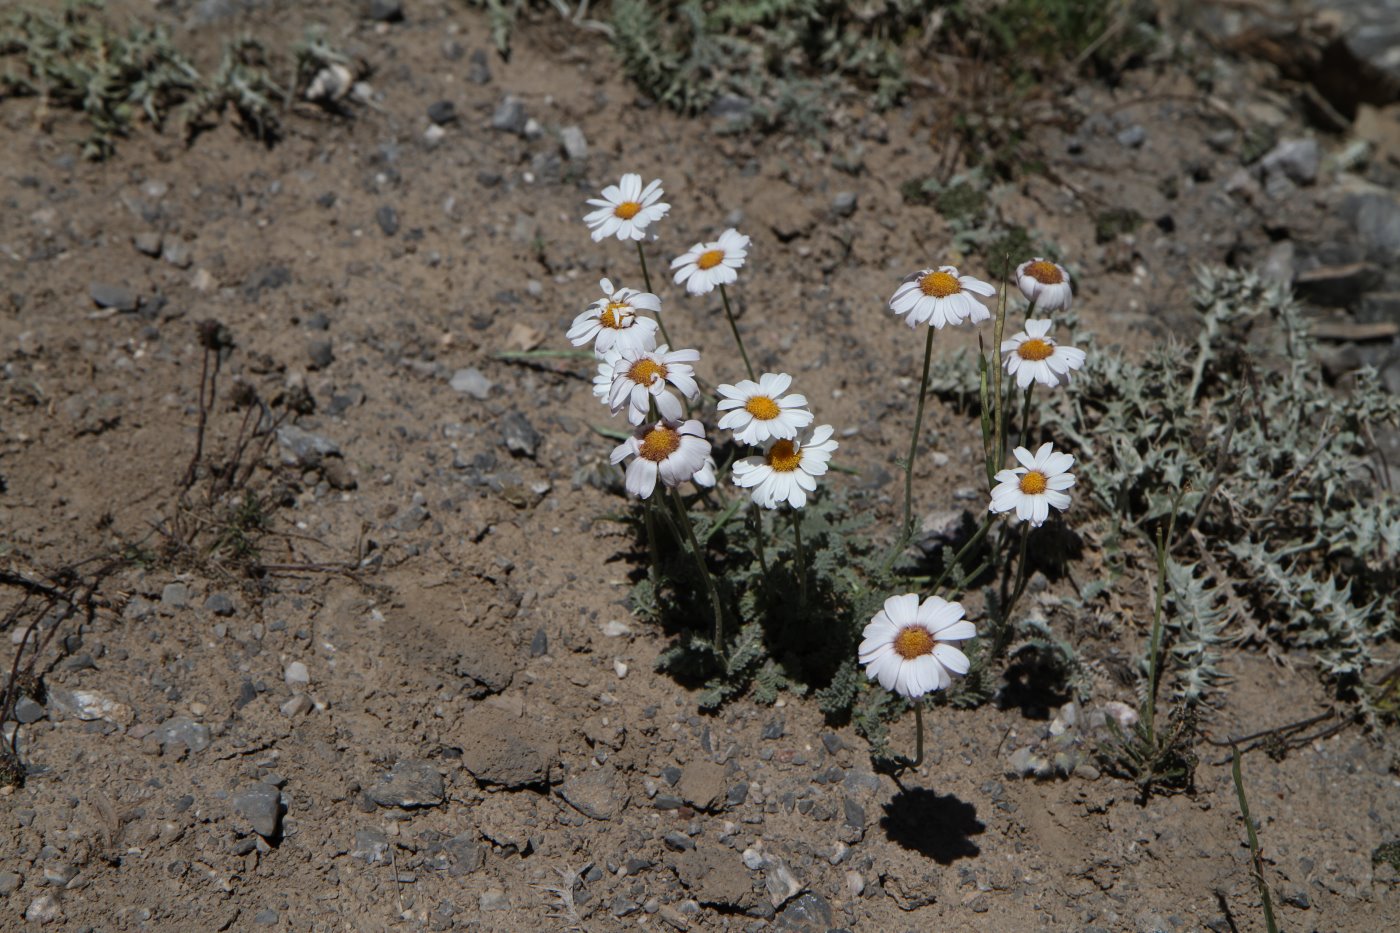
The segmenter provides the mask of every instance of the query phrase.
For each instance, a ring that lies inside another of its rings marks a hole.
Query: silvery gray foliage
[[[1382,389],[1373,370],[1361,370],[1347,392],[1326,386],[1301,309],[1286,290],[1240,270],[1202,269],[1192,298],[1201,328],[1193,345],[1170,340],[1138,362],[1113,353],[1092,351],[1074,393],[1058,393],[1039,412],[1044,431],[1076,453],[1081,487],[1117,533],[1147,533],[1176,509],[1178,532],[1172,554],[1188,563],[1174,564],[1169,575],[1171,653],[1177,669],[1176,693],[1196,703],[1218,679],[1218,646],[1225,640],[1258,631],[1288,646],[1312,649],[1325,675],[1354,688],[1373,661],[1376,642],[1396,634],[1400,598],[1393,583],[1400,571],[1400,499],[1388,486],[1373,437],[1378,425],[1400,423],[1400,401]],[[1094,346],[1076,334],[1075,345]]]

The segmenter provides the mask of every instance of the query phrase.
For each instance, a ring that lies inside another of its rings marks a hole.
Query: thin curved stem
[[[724,285],[720,283],[719,287],[726,315],[740,353],[744,363],[750,380],[756,380],[755,371],[751,364],[742,340]]]
[[[715,651],[720,657],[724,657],[723,642],[723,607],[717,590],[694,532],[694,528],[678,488],[672,487],[670,491],[677,513],[678,520],[685,534],[700,572],[712,605],[714,617],[713,626],[713,640]]]
[[[914,704],[916,723],[916,753],[911,766],[917,768],[922,765],[924,757],[924,727],[922,711],[923,707],[922,699],[915,699]]]
[[[928,326],[923,361],[922,374],[916,409],[916,415],[911,439],[909,455],[905,465],[905,491],[903,523],[894,543],[882,564],[882,573],[888,572],[894,561],[913,537],[912,500],[913,470],[916,457],[928,385],[934,334],[934,327]]]
[[[651,281],[641,240],[635,241],[644,281],[647,293],[655,294]],[[671,342],[660,313],[658,309],[656,313],[656,319],[664,341],[671,349],[675,349],[675,345]]]
[[[801,523],[799,511],[794,509],[789,512],[794,534],[797,566],[799,579],[799,607],[806,607],[808,590],[807,583],[807,562],[801,534]]]

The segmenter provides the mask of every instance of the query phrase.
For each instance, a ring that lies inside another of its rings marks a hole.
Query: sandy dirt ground
[[[37,580],[71,564],[101,580],[91,611],[65,620],[43,663],[46,696],[17,728],[26,781],[0,795],[0,928],[81,930],[870,930],[1243,931],[1264,929],[1225,749],[1202,741],[1194,792],[1139,802],[1134,787],[1086,765],[1064,780],[1014,778],[1011,757],[1064,721],[1056,707],[933,708],[925,766],[895,778],[874,769],[870,743],[850,726],[826,722],[809,695],[700,711],[693,686],[654,669],[678,633],[632,618],[625,598],[646,557],[609,515],[625,505],[605,476],[609,441],[584,361],[504,362],[500,351],[567,347],[563,332],[605,276],[638,285],[634,254],[617,242],[593,243],[581,222],[585,199],[627,170],[663,179],[672,210],[652,251],[654,266],[733,223],[754,237],[736,308],[757,365],[788,371],[841,438],[842,485],[890,529],[901,503],[897,454],[909,433],[922,341],[883,309],[901,276],[947,254],[950,231],[933,206],[904,204],[900,183],[928,174],[948,143],[933,89],[882,115],[842,103],[826,136],[721,134],[721,117],[682,118],[638,99],[601,37],[543,15],[519,31],[509,62],[494,54],[483,15],[460,4],[421,2],[400,23],[376,27],[352,5],[263,7],[211,24],[160,12],[206,56],[235,28],[285,43],[315,21],[372,65],[373,103],[346,120],[299,107],[279,144],[264,148],[225,122],[192,142],[141,129],[101,164],[79,159],[80,120],[31,98],[0,101],[0,564]],[[1139,350],[1188,326],[1190,266],[1199,261],[1263,264],[1271,240],[1227,188],[1243,140],[1219,141],[1233,121],[1191,101],[1182,75],[1149,68],[1113,92],[1085,85],[1064,101],[1076,120],[1044,123],[1033,138],[1061,182],[1037,175],[1001,192],[1000,212],[1054,245],[1078,272],[1080,321],[1097,345]],[[1249,755],[1247,776],[1283,930],[1376,931],[1400,927],[1395,871],[1370,855],[1400,832],[1400,794],[1387,740],[1351,728],[1282,756]],[[1113,605],[1091,614],[1064,608],[1064,580],[1034,587],[1031,604],[1082,650],[1097,677],[1087,711],[1134,694],[1121,674],[1140,657],[1150,615],[1151,558],[1143,554]],[[1205,736],[1250,733],[1324,711],[1331,700],[1308,660],[1236,650]],[[919,514],[957,508],[980,468],[975,421],[934,400],[916,476]],[[247,487],[263,497],[255,579],[235,561],[163,550],[171,528],[208,544],[219,531],[219,472],[242,438]],[[700,349],[710,383],[742,376],[716,295],[695,299],[658,280],[671,333]],[[180,495],[198,436],[204,324],[221,324],[217,391],[204,434],[205,463]],[[1146,221],[1132,234],[1096,237],[1094,214],[1106,204],[1130,204]],[[253,393],[285,418],[282,435],[247,435],[245,402]],[[456,107],[437,142],[424,139],[436,101]],[[940,352],[976,344],[971,330],[939,336]],[[582,130],[587,156],[560,146],[564,127]],[[1140,147],[1116,140],[1127,122],[1147,131]],[[901,748],[913,726],[905,717],[890,724]],[[0,597],[8,613],[26,594],[11,586]]]

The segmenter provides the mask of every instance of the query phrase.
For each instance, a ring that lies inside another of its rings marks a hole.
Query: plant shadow
[[[976,857],[981,850],[970,838],[985,832],[985,824],[978,820],[975,807],[951,794],[940,795],[926,788],[900,789],[884,807],[885,814],[879,822],[888,839],[906,849],[915,851],[945,866],[963,858]]]

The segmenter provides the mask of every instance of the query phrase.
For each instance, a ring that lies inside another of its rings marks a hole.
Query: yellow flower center
[[[912,625],[899,630],[893,641],[893,647],[896,653],[904,660],[911,661],[929,654],[933,651],[935,641],[931,633],[925,627]]]
[[[631,380],[639,385],[648,385],[658,376],[664,379],[668,373],[667,367],[663,364],[646,357],[644,357],[633,363],[628,372],[628,376]]]
[[[709,270],[719,265],[724,260],[724,252],[719,249],[711,249],[701,254],[697,261],[698,268],[702,270]]]
[[[919,287],[926,296],[937,298],[944,298],[959,292],[961,288],[957,277],[949,273],[941,271],[933,271],[919,278]]]
[[[1023,342],[1016,351],[1022,359],[1032,361],[1041,361],[1053,355],[1054,345],[1048,341],[1038,338],[1032,338]]]
[[[1054,263],[1044,260],[1039,260],[1031,262],[1024,272],[1038,282],[1045,285],[1053,285],[1060,284],[1064,281],[1062,272]]]
[[[755,418],[761,420],[771,420],[777,418],[780,413],[780,407],[772,398],[765,396],[754,396],[745,403],[745,410]]]
[[[614,215],[618,218],[624,220],[631,220],[641,211],[642,207],[641,203],[634,201],[626,201],[614,207]]]
[[[774,470],[780,472],[790,472],[797,469],[801,461],[801,455],[792,440],[778,440],[769,451],[766,458],[769,466]]]
[[[1036,495],[1045,492],[1047,488],[1047,479],[1042,472],[1032,470],[1022,476],[1019,483],[1020,491],[1028,495]]]
[[[600,323],[605,327],[613,329],[621,329],[631,325],[630,307],[624,302],[610,301],[600,315]]]
[[[640,455],[644,458],[654,462],[662,462],[680,447],[680,435],[676,430],[663,426],[657,426],[648,431],[640,445]]]

